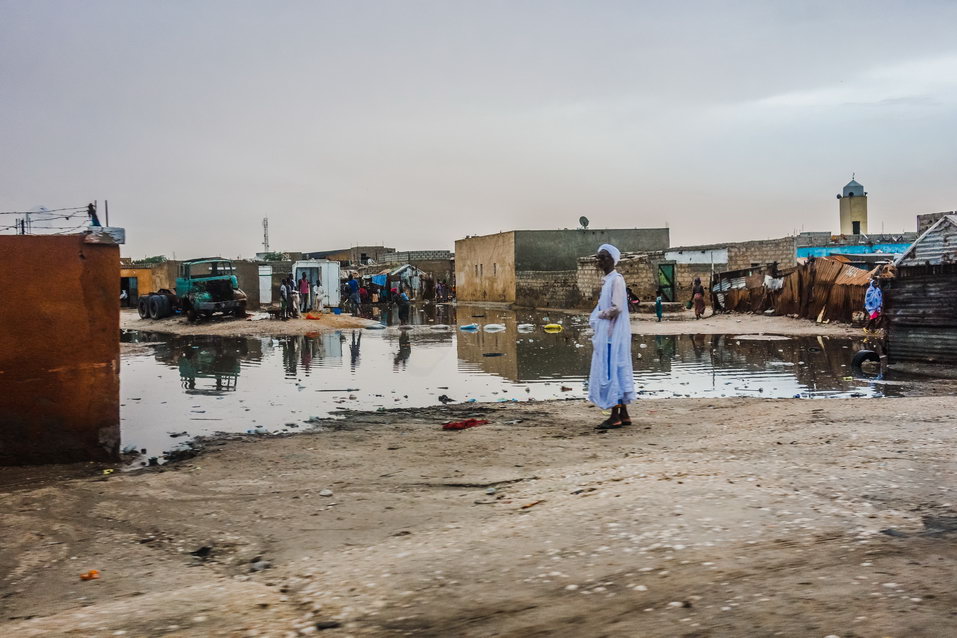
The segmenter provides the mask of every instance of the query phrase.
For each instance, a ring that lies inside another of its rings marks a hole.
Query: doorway
[[[663,301],[667,302],[671,302],[675,301],[675,264],[658,264],[658,286],[662,292]]]

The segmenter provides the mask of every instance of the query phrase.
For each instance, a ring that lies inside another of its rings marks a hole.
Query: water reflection
[[[312,416],[325,416],[343,409],[369,410],[434,405],[444,394],[456,401],[497,401],[584,398],[591,355],[590,337],[584,317],[470,307],[428,306],[415,308],[409,319],[411,325],[400,327],[389,309],[377,309],[385,329],[348,331],[290,337],[235,338],[202,336],[177,336],[132,332],[123,335],[125,341],[152,342],[152,354],[123,357],[123,442],[157,452],[170,447],[167,431],[195,434],[260,428],[280,432]],[[643,397],[802,396],[876,396],[900,392],[900,387],[850,379],[848,364],[858,343],[843,339],[809,338],[752,339],[725,335],[634,335],[633,349],[636,384]],[[458,323],[503,324],[501,332],[459,331]],[[566,327],[558,334],[544,333],[542,325],[557,321]],[[534,324],[530,332],[517,329],[520,324]]]

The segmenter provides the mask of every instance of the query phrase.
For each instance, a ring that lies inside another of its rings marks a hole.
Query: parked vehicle
[[[232,262],[226,259],[215,257],[185,261],[180,266],[180,272],[175,285],[175,292],[164,289],[139,297],[138,310],[141,318],[161,319],[178,311],[184,313],[190,321],[196,321],[201,318],[208,318],[214,313],[232,314],[241,317],[246,315],[247,296],[239,287]]]

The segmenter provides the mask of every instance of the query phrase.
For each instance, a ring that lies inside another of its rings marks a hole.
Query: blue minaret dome
[[[843,197],[860,197],[865,195],[863,186],[854,179],[853,179],[845,185],[843,189]]]

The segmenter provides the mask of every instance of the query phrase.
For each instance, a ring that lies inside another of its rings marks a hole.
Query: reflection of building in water
[[[473,333],[459,331],[457,338],[457,353],[459,360],[471,364],[484,372],[517,382],[535,381],[553,378],[586,377],[590,366],[591,348],[587,338],[578,337],[576,331],[569,330],[556,334],[547,334],[538,329],[531,333],[518,333],[516,325],[523,320],[511,312],[482,308],[478,311],[486,316],[471,318],[459,307],[460,322],[476,321],[483,324],[504,323],[507,329],[502,332],[489,333],[480,331]],[[483,356],[498,353],[502,356]]]

